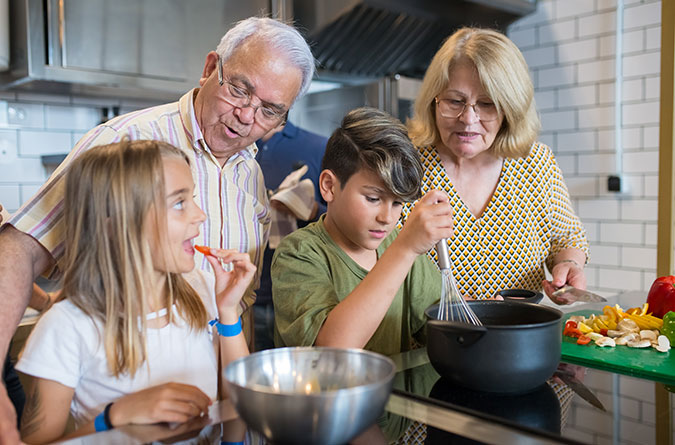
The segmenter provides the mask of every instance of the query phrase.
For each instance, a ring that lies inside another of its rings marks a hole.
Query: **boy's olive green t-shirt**
[[[323,215],[319,220],[285,237],[276,250],[271,265],[272,290],[275,316],[275,343],[276,347],[289,346],[309,346],[314,344],[319,331],[331,310],[351,292],[369,272],[348,256],[330,237],[325,228]],[[380,325],[366,345],[365,349],[387,355],[409,350],[414,336],[423,330],[425,323],[424,309],[439,300],[441,289],[441,276],[439,271],[426,255],[420,255],[413,265]],[[399,233],[396,229],[377,248],[378,259]]]

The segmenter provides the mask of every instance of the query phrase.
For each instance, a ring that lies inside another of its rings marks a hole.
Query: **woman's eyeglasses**
[[[462,100],[448,99],[440,99],[436,96],[435,101],[436,105],[441,116],[445,118],[459,118],[467,109],[467,107],[471,107],[480,121],[487,122],[498,119],[499,115],[496,105],[491,102],[479,101],[473,104],[470,104]]]

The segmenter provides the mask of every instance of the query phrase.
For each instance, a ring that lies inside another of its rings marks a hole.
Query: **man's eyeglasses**
[[[251,104],[253,95],[244,87],[233,83],[223,78],[223,73],[222,64],[218,56],[218,81],[221,86],[226,85],[224,98],[231,106],[238,108],[245,108],[249,107],[253,108],[255,118],[262,127],[269,128],[275,127],[285,121],[287,117],[288,111],[262,101],[256,107]]]
[[[471,107],[479,119],[484,122],[487,122],[495,120],[499,117],[499,113],[495,104],[491,102],[479,101],[473,104],[469,104],[465,101],[452,99],[440,99],[436,96],[435,101],[440,115],[445,118],[458,118],[466,111],[467,107]]]

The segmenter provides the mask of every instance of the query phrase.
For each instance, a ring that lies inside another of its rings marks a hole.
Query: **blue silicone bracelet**
[[[95,417],[94,421],[95,431],[100,432],[106,431],[112,429],[113,427],[110,421],[109,414],[110,408],[113,403],[109,403],[102,412]]]
[[[218,334],[225,337],[233,337],[239,335],[242,331],[241,316],[235,324],[227,325],[220,323],[217,318],[209,321],[209,326],[216,326]]]
[[[98,432],[107,431],[108,429],[104,419],[104,413],[102,412],[96,416],[94,421],[95,431]]]

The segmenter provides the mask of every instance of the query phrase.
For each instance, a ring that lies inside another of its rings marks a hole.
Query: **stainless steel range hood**
[[[536,10],[536,0],[332,0],[293,0],[293,15],[297,24],[305,30],[315,56],[319,63],[323,78],[378,77],[396,74],[417,78],[422,76],[431,59],[443,41],[456,29],[465,25],[495,28],[503,30],[516,19]]]
[[[253,15],[269,13],[270,0],[202,0],[191,2],[179,0],[10,0],[10,69],[0,73],[0,89],[54,93],[166,100],[174,100],[186,91],[198,84],[207,52],[215,48],[223,34],[237,21]]]
[[[345,84],[366,83],[382,77],[396,75],[418,78],[422,76],[431,58],[442,42],[456,28],[465,24],[503,29],[514,20],[536,9],[536,0],[249,0],[201,0],[194,2],[179,0],[32,0],[10,0],[10,70],[0,73],[0,90],[5,89],[54,93],[172,100],[196,84],[202,69],[205,54],[215,47],[223,33],[235,22],[248,16],[268,13],[283,18],[292,18],[307,38],[319,63],[319,78]]]

